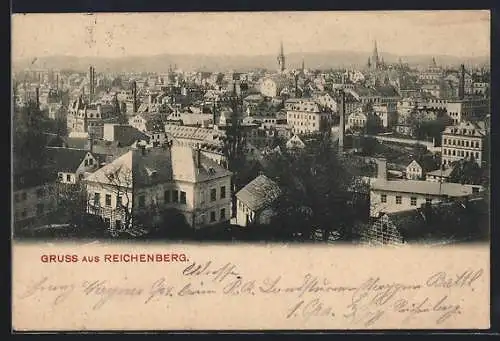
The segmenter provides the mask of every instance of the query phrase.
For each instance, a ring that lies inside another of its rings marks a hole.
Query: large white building
[[[472,122],[462,122],[461,124],[446,127],[442,134],[442,165],[449,166],[454,162],[462,159],[475,160],[481,167],[483,159],[484,144],[485,132]]]
[[[287,114],[287,124],[291,127],[294,134],[304,134],[318,132],[328,124],[331,114],[328,112],[321,111],[320,107],[315,101],[303,99],[293,99],[293,101],[287,101],[285,107]]]
[[[162,222],[162,211],[173,208],[179,210],[184,216],[190,226],[197,229],[206,226],[229,221],[231,214],[231,173],[227,170],[203,155],[200,150],[187,147],[172,146],[171,148],[153,148],[148,150],[141,148],[132,150],[113,161],[86,178],[87,190],[90,197],[88,209],[89,213],[101,216],[111,229],[119,229],[128,224],[132,225],[142,216],[146,215],[153,224],[162,224],[168,229],[168,222]]]

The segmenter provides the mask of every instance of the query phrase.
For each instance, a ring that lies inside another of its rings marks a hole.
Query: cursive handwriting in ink
[[[157,300],[160,297],[172,297],[174,288],[166,283],[166,279],[164,278],[160,278],[152,284],[152,285],[147,298],[144,303],[146,304],[153,300]]]
[[[461,288],[466,287],[471,287],[473,291],[474,289],[472,286],[473,283],[478,280],[482,277],[484,273],[484,269],[480,269],[476,270],[468,270],[452,275],[447,273],[443,271],[432,274],[426,281],[426,286],[430,287],[439,288],[448,288],[457,287]]]
[[[82,285],[83,289],[83,293],[88,296],[92,295],[100,298],[92,308],[94,310],[98,310],[105,304],[117,296],[125,297],[138,296],[143,296],[143,289],[134,287],[126,288],[128,287],[114,287],[108,285],[107,281],[103,280],[97,280],[89,282],[85,280]]]
[[[443,296],[433,304],[430,298],[426,297],[418,302],[411,303],[405,298],[398,299],[394,304],[394,310],[399,313],[408,314],[402,322],[406,323],[418,315],[422,314],[439,313],[439,316],[435,323],[440,324],[453,316],[461,313],[461,309],[460,305],[447,303],[448,299],[448,296]]]
[[[334,310],[331,306],[327,305],[318,298],[315,298],[311,300],[301,300],[292,306],[292,307],[288,312],[286,316],[287,319],[298,317],[302,318],[306,321],[313,317],[325,317],[334,318],[335,316]]]
[[[177,295],[180,296],[192,296],[205,295],[214,294],[217,292],[214,290],[209,288],[205,288],[203,282],[201,282],[199,286],[200,287],[198,287],[191,283],[189,283],[185,285],[178,291]]]
[[[230,282],[225,286],[224,287],[222,291],[225,295],[237,295],[244,294],[255,295],[256,282],[255,280],[245,281],[244,280],[240,278],[236,278],[235,280]]]
[[[48,292],[57,294],[53,302],[54,305],[60,304],[62,302],[73,292],[75,288],[75,284],[50,284],[48,277],[43,277],[42,279],[36,282],[27,289],[20,297],[22,299],[27,298],[33,296],[38,293],[44,293]]]
[[[213,276],[212,281],[217,282],[221,282],[228,277],[232,277],[241,278],[240,274],[236,271],[236,267],[233,263],[228,263],[214,270],[212,262],[210,260],[204,264],[198,264],[194,262],[186,267],[181,273],[185,276]]]

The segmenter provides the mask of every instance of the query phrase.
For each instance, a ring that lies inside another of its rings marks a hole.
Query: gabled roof
[[[264,175],[260,175],[249,183],[239,191],[236,195],[236,197],[253,211],[257,211],[272,203],[272,202],[278,198],[281,193],[279,186],[272,180]]]
[[[74,173],[78,168],[83,161],[89,151],[82,149],[77,149],[57,147],[47,147],[47,163],[57,171],[62,172]]]
[[[131,126],[127,125],[115,125],[113,129],[114,129],[114,141],[118,142],[118,145],[122,147],[130,146],[131,145],[138,140],[144,140],[149,141],[149,136],[135,128]]]
[[[87,181],[120,186],[130,188],[139,188],[179,180],[196,183],[231,175],[231,172],[225,169],[212,160],[206,157],[200,152],[199,157],[199,168],[196,162],[197,151],[188,147],[180,147],[174,146],[170,148],[154,148],[142,150],[138,149],[131,150],[95,172],[88,177]]]

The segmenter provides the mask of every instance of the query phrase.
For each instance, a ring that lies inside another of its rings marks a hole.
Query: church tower
[[[374,47],[372,55],[371,63],[374,68],[377,69],[379,66],[380,61],[379,60],[379,56],[378,54],[377,43],[375,39],[374,43]]]
[[[280,53],[277,58],[279,69],[280,72],[283,73],[285,69],[285,58],[283,44],[281,41],[280,49]]]

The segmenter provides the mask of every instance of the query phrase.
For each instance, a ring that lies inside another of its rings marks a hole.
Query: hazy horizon
[[[114,59],[124,57],[151,57],[164,55],[217,56],[237,57],[242,56],[252,57],[278,55],[281,40],[286,54],[301,54],[339,52],[345,51],[370,55],[376,39],[379,54],[423,56],[431,55],[465,58],[490,57],[490,11],[454,10],[450,11],[300,12],[174,13],[105,13],[83,14],[15,14],[12,19],[12,60],[20,60],[31,58],[59,57],[98,58]]]

